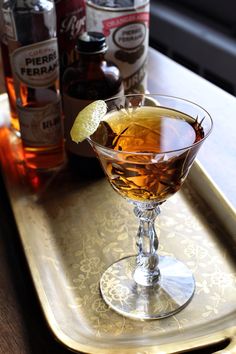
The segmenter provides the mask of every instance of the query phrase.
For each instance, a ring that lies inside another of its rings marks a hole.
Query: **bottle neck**
[[[79,57],[78,57],[80,61],[89,62],[93,61],[94,62],[100,62],[105,60],[105,53],[78,53]]]

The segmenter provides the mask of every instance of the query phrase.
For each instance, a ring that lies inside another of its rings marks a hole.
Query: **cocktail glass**
[[[158,254],[158,238],[154,227],[155,220],[160,212],[160,205],[180,189],[187,175],[200,147],[212,130],[212,119],[204,109],[193,103],[179,98],[157,95],[136,94],[123,96],[105,101],[109,110],[95,133],[88,139],[99,159],[110,184],[121,196],[134,205],[134,213],[139,219],[140,224],[138,230],[136,241],[138,251],[137,255],[126,257],[115,262],[103,273],[100,282],[100,288],[103,299],[112,309],[125,316],[138,319],[154,319],[166,317],[176,313],[187,305],[194,294],[195,284],[194,278],[187,266],[177,259],[172,257]]]

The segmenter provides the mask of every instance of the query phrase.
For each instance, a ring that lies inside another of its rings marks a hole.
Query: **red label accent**
[[[139,12],[141,13],[136,13],[123,16],[117,17],[103,21],[103,32],[105,36],[108,36],[110,34],[110,30],[114,28],[120,27],[132,22],[143,22],[147,23],[147,26],[149,26],[149,12]]]

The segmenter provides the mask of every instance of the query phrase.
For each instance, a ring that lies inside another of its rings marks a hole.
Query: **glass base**
[[[132,256],[121,259],[110,266],[103,274],[100,281],[100,288],[103,299],[113,310],[124,316],[135,319],[154,319],[163,318],[175,314],[187,305],[191,299],[193,295],[195,287],[195,282],[192,273],[183,263],[169,256],[159,256],[160,279],[157,285],[153,286],[143,286],[136,283],[133,279],[133,275],[136,265],[136,256]]]

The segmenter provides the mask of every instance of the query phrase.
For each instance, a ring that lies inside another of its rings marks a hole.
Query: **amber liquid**
[[[32,169],[41,170],[52,170],[57,168],[64,164],[65,160],[64,145],[64,140],[61,132],[59,136],[58,142],[55,144],[36,146],[32,145],[26,141],[23,141],[24,153],[25,159],[28,167]],[[42,89],[39,95],[40,89],[31,89],[25,86],[21,85],[21,89],[25,92],[20,96],[25,98],[22,101],[24,108],[39,108],[57,101],[57,95],[52,88],[52,90],[46,89]],[[48,102],[45,97],[52,98]]]
[[[1,48],[3,67],[5,84],[6,88],[6,91],[8,95],[9,105],[10,110],[11,126],[12,127],[14,131],[19,132],[19,121],[18,116],[16,110],[16,98],[14,86],[13,82],[12,71],[11,69],[9,56],[8,45],[3,42],[1,42]]]
[[[93,140],[114,150],[111,154],[105,153],[97,146],[97,150],[100,160],[112,186],[116,190],[123,196],[134,201],[145,202],[154,202],[161,203],[176,192],[180,188],[188,173],[190,167],[193,162],[200,145],[201,144],[191,145],[202,140],[204,134],[202,128],[193,118],[178,111],[160,107],[142,107],[134,109],[117,111],[107,115],[94,136]],[[138,152],[142,154],[133,154]]]

